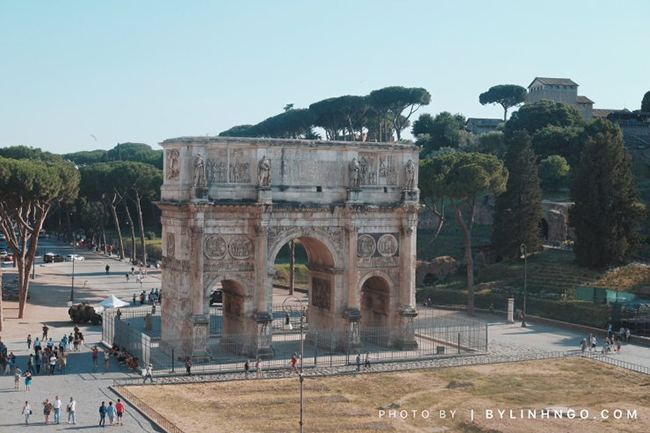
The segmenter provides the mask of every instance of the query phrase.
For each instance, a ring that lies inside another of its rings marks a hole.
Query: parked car
[[[222,290],[218,289],[212,291],[211,296],[209,303],[210,306],[222,307],[223,305],[223,294]]]
[[[47,263],[63,262],[64,261],[64,257],[62,255],[58,254],[50,253],[46,253],[44,256],[44,262]]]
[[[4,259],[8,254],[7,250],[3,248],[1,249],[0,250],[0,259]]]
[[[68,261],[84,261],[85,259],[84,257],[76,254],[71,254],[67,255],[65,260]]]

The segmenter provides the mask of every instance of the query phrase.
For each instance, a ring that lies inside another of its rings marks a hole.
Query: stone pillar
[[[198,362],[203,362],[209,360],[209,356],[207,350],[207,343],[208,327],[210,322],[208,302],[206,302],[206,296],[203,281],[204,260],[203,247],[203,214],[197,214],[195,221],[196,225],[190,228],[190,287],[192,316],[191,355],[192,359]]]
[[[256,356],[262,358],[270,358],[273,352],[271,347],[272,337],[271,330],[272,316],[268,309],[268,299],[272,294],[272,281],[267,268],[267,244],[268,226],[261,224],[255,226],[256,235],[255,250],[255,262],[256,282],[255,293],[256,309],[254,314],[254,318],[257,325],[257,338],[254,343]],[[271,281],[270,288],[268,282]]]
[[[352,225],[348,225],[344,227],[347,235],[348,246],[347,255],[349,259],[347,263],[346,275],[347,289],[347,307],[344,311],[344,317],[347,321],[346,326],[345,345],[348,352],[357,353],[361,346],[360,331],[360,322],[362,314],[360,310],[360,299],[357,274],[357,265],[358,261],[357,252],[357,241],[358,227]]]
[[[398,287],[398,310],[396,313],[395,322],[396,334],[394,340],[394,346],[402,350],[411,350],[417,348],[414,331],[414,320],[418,313],[415,307],[415,279],[416,257],[416,232],[413,225],[401,226],[400,233],[399,253],[400,257],[400,275]]]
[[[508,302],[507,321],[509,323],[515,323],[514,318],[514,298],[510,297],[509,299],[508,297]]]

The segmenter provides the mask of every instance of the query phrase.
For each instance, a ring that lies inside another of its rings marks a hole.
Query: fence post
[[[458,340],[457,344],[458,350],[458,354],[462,353],[461,352],[461,334],[459,331],[458,336]]]
[[[174,353],[174,349],[172,346],[171,353],[171,359],[172,373],[174,373],[174,360],[175,358]]]
[[[318,357],[318,332],[314,332],[314,365],[316,366],[318,365],[317,361]]]

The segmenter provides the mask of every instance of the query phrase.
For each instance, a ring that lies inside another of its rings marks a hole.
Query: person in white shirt
[[[147,378],[149,378],[152,384],[153,382],[153,367],[151,363],[147,366],[147,367],[145,371],[145,375],[143,383],[146,383]]]
[[[29,418],[32,412],[30,407],[27,400],[26,402],[25,400],[25,404],[22,410],[22,414],[24,415],[26,424],[29,424]]]
[[[68,415],[68,424],[73,423],[71,424],[76,424],[76,401],[71,396],[70,401],[71,402],[67,405]]]
[[[60,424],[60,417],[61,401],[59,397],[60,396],[56,396],[53,404],[54,414],[54,421],[56,424]]]

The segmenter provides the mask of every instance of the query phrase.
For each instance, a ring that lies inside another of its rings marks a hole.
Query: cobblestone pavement
[[[67,375],[35,376],[31,392],[26,392],[22,381],[20,390],[13,390],[13,376],[0,376],[0,431],[6,431],[15,426],[23,425],[24,419],[20,413],[25,400],[29,401],[33,411],[29,431],[75,430],[95,427],[99,423],[98,408],[102,401],[116,400],[115,394],[108,388],[115,379],[124,380],[129,379],[139,383],[139,379],[112,360],[108,372],[103,375],[101,366],[96,372],[92,366],[90,347],[100,341],[101,328],[88,326],[82,329],[87,339],[82,350],[70,355]],[[434,368],[464,364],[468,365],[517,359],[531,359],[558,356],[558,352],[577,351],[583,334],[551,326],[532,323],[525,329],[519,323],[507,324],[495,317],[478,316],[489,322],[489,353],[458,358],[450,357],[408,362],[374,363],[369,372],[381,372],[423,368]],[[68,262],[37,267],[37,279],[30,289],[30,306],[26,320],[11,319],[5,322],[7,329],[2,335],[4,343],[18,356],[21,369],[25,370],[27,359],[26,334],[39,335],[42,321],[48,323],[51,335],[57,340],[72,330],[65,305],[69,292],[71,267]],[[132,293],[140,291],[138,283],[126,283],[124,275],[132,267],[128,264],[95,253],[81,252],[87,259],[76,268],[79,287],[75,292],[76,298],[92,301],[101,300],[109,294],[114,294],[128,301]],[[53,399],[57,393],[65,403],[73,395],[78,403],[78,425],[44,425],[41,402],[46,398]],[[612,355],[610,358],[650,367],[650,349],[626,343],[620,355]],[[158,429],[127,404],[126,424],[119,430],[126,432],[152,432]],[[168,378],[156,377],[157,382],[183,382],[205,380],[228,380],[245,379],[242,372],[218,374],[203,374],[190,377],[181,375]],[[356,366],[322,367],[304,370],[306,375],[317,376],[336,374],[356,374]],[[266,377],[290,377],[289,370],[266,370]],[[68,255],[70,248],[52,243],[44,246],[52,251]],[[153,274],[143,288],[159,287],[158,275]],[[111,274],[107,276],[104,270],[106,263],[111,265]]]

